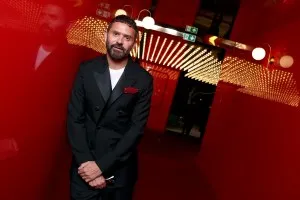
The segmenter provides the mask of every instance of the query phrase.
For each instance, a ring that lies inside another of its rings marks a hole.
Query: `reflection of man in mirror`
[[[6,30],[9,36],[5,45],[3,51],[5,56],[1,61],[1,66],[5,75],[1,80],[2,86],[1,91],[6,91],[6,98],[9,105],[24,104],[21,112],[19,108],[14,108],[15,106],[9,109],[11,114],[16,109],[16,113],[27,113],[29,109],[31,114],[39,112],[39,104],[43,109],[48,108],[52,110],[48,104],[56,106],[53,101],[57,99],[58,92],[61,91],[62,95],[68,96],[68,91],[71,85],[81,59],[79,55],[79,48],[69,44],[66,39],[67,27],[71,18],[69,14],[71,8],[68,3],[58,1],[62,0],[54,0],[50,3],[46,0],[47,2],[41,6],[24,7],[20,7],[18,11],[29,19],[28,23],[36,24],[38,32],[30,31],[26,29],[18,29]],[[39,13],[38,19],[35,13]],[[26,23],[21,25],[25,27]],[[34,27],[32,24],[28,27]],[[10,85],[6,88],[4,85]]]
[[[56,171],[57,177],[53,178],[47,178],[53,167],[52,163],[61,163],[65,161],[67,157],[62,150],[59,157],[55,155],[56,150],[63,149],[63,145],[67,144],[66,139],[64,142],[66,107],[74,77],[80,62],[80,56],[78,56],[78,48],[69,44],[66,39],[66,30],[69,20],[69,11],[67,6],[59,4],[44,4],[41,10],[37,7],[20,7],[18,11],[27,17],[38,22],[38,32],[27,31],[27,29],[5,30],[11,34],[6,37],[8,49],[1,47],[6,56],[3,62],[1,56],[1,71],[3,75],[0,79],[0,89],[2,93],[0,109],[3,115],[0,121],[0,140],[6,139],[7,146],[4,153],[13,156],[17,151],[17,156],[12,159],[3,161],[6,165],[0,167],[0,171],[4,171],[8,168],[12,173],[6,176],[4,173],[0,173],[1,180],[14,189],[20,192],[25,199],[44,199],[38,196],[41,189],[36,186],[47,184],[54,188],[56,184],[62,179],[60,173]],[[30,180],[30,184],[15,184],[21,177],[25,180]],[[35,18],[35,12],[41,11],[38,19]],[[47,194],[47,199],[58,199],[48,197],[53,194]],[[33,189],[40,190],[37,192],[32,192]],[[14,144],[19,147],[15,149]],[[26,161],[26,165],[22,164]],[[35,174],[34,178],[31,174]]]
[[[28,78],[29,86],[31,95],[36,97],[37,101],[32,103],[33,108],[39,115],[44,117],[47,107],[54,115],[58,115],[53,112],[58,112],[58,105],[62,105],[63,99],[67,101],[72,82],[79,64],[81,61],[79,47],[69,44],[66,37],[67,35],[67,29],[70,21],[71,21],[69,4],[64,2],[54,1],[43,5],[38,20],[38,31],[36,35],[32,35],[26,50],[22,55],[26,61],[22,62],[23,68],[27,69],[29,73]],[[38,112],[43,107],[43,112]],[[58,94],[61,98],[56,98]],[[46,115],[49,117],[52,115],[48,114]],[[50,105],[49,104],[53,105],[53,109]]]
[[[196,102],[195,97],[197,94],[196,87],[194,87],[189,91],[187,103],[185,108],[184,119],[184,125],[182,130],[182,134],[188,136],[189,136],[190,133],[192,129],[198,118],[199,113],[197,107],[198,109],[197,100]]]
[[[66,12],[63,7],[57,4],[46,4],[42,9],[38,24],[39,26],[39,38],[41,43],[38,49],[38,51],[35,63],[34,68],[37,69],[45,59],[50,54],[62,43],[66,40],[66,30],[68,22],[68,18]]]

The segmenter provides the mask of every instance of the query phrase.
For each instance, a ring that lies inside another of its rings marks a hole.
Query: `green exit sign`
[[[183,39],[191,42],[195,42],[196,40],[196,36],[188,33],[183,33]]]
[[[198,32],[198,28],[190,26],[186,26],[185,31],[190,33],[197,34]]]

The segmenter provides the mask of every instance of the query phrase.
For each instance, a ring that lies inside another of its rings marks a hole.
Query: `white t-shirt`
[[[123,73],[125,68],[117,69],[117,70],[109,68],[110,74],[111,83],[112,89],[112,91],[118,82],[120,78]]]
[[[44,60],[51,52],[45,50],[42,46],[43,45],[41,45],[38,50],[38,51],[35,64],[35,70],[37,70],[40,65]]]

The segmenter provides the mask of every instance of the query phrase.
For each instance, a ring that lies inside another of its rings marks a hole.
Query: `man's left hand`
[[[104,177],[103,176],[99,176],[101,177],[98,177],[94,180],[90,182],[89,183],[90,186],[95,188],[98,189],[102,189],[106,187],[106,181]]]
[[[82,163],[78,169],[78,172],[81,177],[87,182],[89,182],[95,179],[101,175],[102,173],[102,172],[98,166],[95,162],[96,161],[87,161],[89,162]]]

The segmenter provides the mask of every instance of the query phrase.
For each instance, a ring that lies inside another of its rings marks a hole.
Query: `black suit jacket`
[[[61,144],[62,141],[61,134],[65,134],[66,130],[65,122],[67,113],[66,111],[74,79],[80,63],[80,52],[76,46],[70,45],[65,40],[42,62],[38,70],[34,71],[34,65],[40,43],[36,40],[37,36],[20,32],[10,35],[18,36],[15,43],[11,43],[3,59],[2,72],[2,76],[0,79],[0,89],[5,95],[1,95],[1,101],[0,110],[5,113],[4,118],[0,120],[0,133],[5,132],[11,137],[15,138],[20,150],[33,157],[38,154],[42,155],[40,152],[53,150],[53,144]],[[36,142],[32,143],[33,138],[38,141],[48,141],[46,142]],[[17,125],[16,119],[22,119],[19,125]]]
[[[108,63],[105,55],[81,64],[73,89],[68,109],[68,134],[75,162],[73,166],[75,175],[78,179],[77,168],[81,163],[88,161],[96,161],[96,162],[105,176],[109,176],[114,175],[116,179],[116,184],[123,185],[134,182],[137,177],[137,158],[136,149],[145,127],[149,113],[153,86],[153,78],[148,72],[130,59],[129,60],[121,77],[115,88],[111,92],[111,84]],[[130,87],[137,89],[136,93],[132,92],[126,93],[125,90]]]

